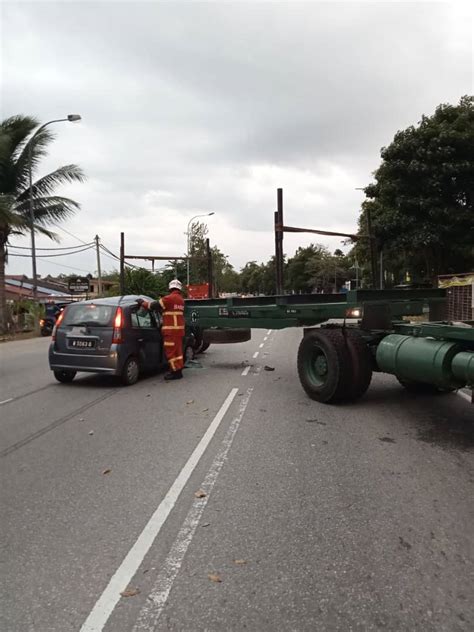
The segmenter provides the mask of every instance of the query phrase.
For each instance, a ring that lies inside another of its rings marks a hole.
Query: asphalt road
[[[202,368],[188,369],[183,381],[166,384],[158,374],[126,389],[103,377],[80,376],[71,384],[55,384],[47,366],[47,340],[40,339],[0,345],[1,579],[0,628],[1,632],[141,632],[155,630],[347,631],[351,630],[466,631],[474,629],[474,407],[454,394],[431,398],[406,394],[392,377],[376,375],[368,395],[355,406],[320,406],[306,397],[297,380],[295,362],[301,332],[288,330],[280,332],[255,331],[250,343],[212,347],[201,358]]]

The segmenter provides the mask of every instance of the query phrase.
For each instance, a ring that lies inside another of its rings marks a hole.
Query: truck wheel
[[[130,356],[126,361],[123,367],[121,375],[121,381],[125,386],[129,386],[134,384],[138,381],[139,373],[139,366],[137,358]]]
[[[204,353],[210,346],[210,344],[211,343],[202,341],[201,343],[196,350],[196,353]]]
[[[407,391],[411,393],[423,395],[427,395],[444,394],[451,393],[456,390],[455,388],[441,387],[431,384],[420,382],[408,380],[396,376],[398,381]]]
[[[184,360],[184,364],[186,364],[186,362],[194,360],[196,351],[195,350],[191,344],[187,344],[184,349],[183,352]]]
[[[76,374],[76,371],[66,370],[55,370],[54,372],[54,376],[56,380],[62,383],[68,383],[72,382]]]
[[[324,403],[334,403],[342,401],[347,398],[348,389],[351,383],[351,357],[341,331],[335,330],[315,330],[306,335],[300,343],[297,362],[299,378],[304,390],[311,399]]]
[[[358,399],[364,395],[370,384],[372,377],[372,373],[373,359],[369,348],[359,331],[347,329],[345,333],[346,343],[351,360],[352,368],[352,372],[346,398],[350,402]]]
[[[211,344],[218,344],[237,343],[249,341],[251,338],[251,329],[207,329],[203,331],[203,342]]]

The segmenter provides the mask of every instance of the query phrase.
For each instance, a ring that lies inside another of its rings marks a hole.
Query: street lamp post
[[[51,120],[40,126],[30,140],[28,147],[28,158],[29,180],[29,208],[30,220],[31,242],[32,264],[33,286],[33,297],[36,301],[37,295],[37,278],[36,255],[35,241],[34,224],[35,217],[34,214],[33,193],[32,170],[32,161],[34,141],[39,133],[47,126],[53,123],[60,122],[72,122],[81,120],[81,116],[77,114],[69,114],[67,118]]]
[[[214,211],[209,213],[196,215],[189,220],[187,227],[187,233],[186,231],[187,239],[187,286],[189,286],[190,280],[190,258],[189,260],[190,254],[190,226],[193,221],[198,218],[203,217],[215,215]]]

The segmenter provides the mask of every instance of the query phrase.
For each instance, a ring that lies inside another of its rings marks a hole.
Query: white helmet
[[[169,286],[168,286],[170,290],[175,289],[179,289],[177,290],[182,291],[182,284],[178,279],[174,279],[170,281]]]

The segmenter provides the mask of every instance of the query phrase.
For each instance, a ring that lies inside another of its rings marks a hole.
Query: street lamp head
[[[81,121],[81,116],[78,114],[70,114],[67,116],[67,120],[71,122]]]

